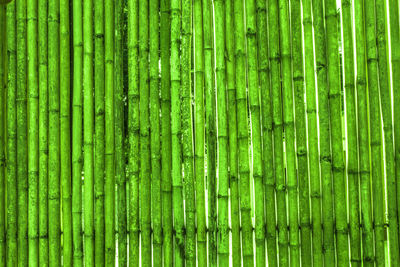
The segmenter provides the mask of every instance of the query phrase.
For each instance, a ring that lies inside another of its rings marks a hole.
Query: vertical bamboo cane
[[[7,45],[6,34],[6,5],[0,5],[0,35],[1,39],[0,48],[0,110],[0,165],[0,211],[0,266],[6,266],[6,212],[5,214],[6,208],[5,209],[6,201],[6,187],[5,178],[6,160],[5,137],[6,117],[8,116],[5,114],[6,108],[6,67],[7,60],[6,49]]]
[[[63,244],[63,264],[66,266],[72,266],[72,227],[71,176],[71,145],[70,110],[71,106],[70,101],[71,97],[70,88],[70,16],[69,10],[70,6],[69,0],[60,1],[60,151],[61,173],[60,177],[62,186],[62,208]]]
[[[275,167],[274,171],[275,179],[275,186],[277,202],[278,241],[279,249],[279,264],[285,266],[289,265],[288,250],[287,215],[286,214],[286,195],[284,171],[283,136],[282,105],[280,81],[281,77],[280,69],[279,34],[279,18],[278,1],[274,0],[269,2],[268,10],[269,12],[269,42],[269,56],[271,69],[272,114],[274,137],[274,159]]]
[[[27,108],[27,92],[26,83],[27,79],[26,74],[27,67],[26,58],[26,0],[16,0],[17,42],[17,97],[16,101],[17,111],[17,168],[18,186],[17,190],[18,200],[18,239],[18,263],[27,266],[28,264],[28,242],[27,238],[28,226],[28,212],[27,205],[28,201],[27,196],[28,185],[27,176]]]
[[[73,129],[72,136],[72,218],[73,250],[73,265],[79,267],[83,266],[83,249],[82,226],[82,164],[83,160],[82,153],[82,95],[82,89],[83,75],[82,71],[83,65],[83,60],[82,17],[82,2],[78,0],[74,0],[73,3],[73,60],[73,89],[72,125]]]
[[[48,9],[48,36],[48,50],[49,70],[51,70],[49,77],[49,182],[48,202],[49,208],[49,217],[53,219],[49,225],[49,266],[57,266],[61,265],[61,241],[60,212],[60,45],[60,24],[60,3],[57,1],[50,1]]]
[[[85,266],[94,266],[95,263],[94,258],[94,193],[93,153],[94,115],[93,87],[94,83],[93,74],[93,20],[93,0],[86,0],[83,5],[83,55],[83,95],[84,93],[83,102],[84,111],[83,113],[84,135],[83,139],[84,145],[84,232],[85,236],[84,240],[85,248]]]
[[[139,266],[139,181],[139,105],[139,73],[137,64],[138,60],[138,32],[139,20],[138,0],[130,0],[128,3],[128,69],[129,76],[128,85],[128,108],[129,112],[128,123],[129,145],[130,145],[129,158],[129,241],[129,267]]]
[[[7,68],[8,72],[7,95],[7,156],[8,160],[7,165],[7,234],[6,238],[7,246],[7,258],[6,262],[8,266],[14,267],[18,266],[18,261],[17,254],[18,250],[17,241],[17,224],[18,220],[17,199],[17,137],[16,96],[16,81],[17,77],[16,60],[16,32],[15,1],[7,6],[7,40],[8,64]],[[38,204],[42,204],[40,199]],[[45,197],[47,201],[47,193]],[[45,169],[47,171],[47,164]]]
[[[114,80],[115,94],[114,101],[115,123],[115,177],[117,185],[117,189],[118,225],[118,264],[120,267],[127,266],[128,259],[127,256],[127,217],[126,196],[125,149],[124,143],[125,139],[125,133],[124,126],[125,122],[124,109],[125,104],[124,99],[124,88],[123,61],[124,21],[124,15],[123,11],[124,5],[124,1],[115,1],[115,47]]]
[[[240,228],[240,214],[239,197],[238,174],[238,155],[237,132],[237,112],[236,97],[235,74],[235,43],[233,27],[234,27],[234,16],[233,12],[234,4],[234,0],[229,0],[225,2],[225,14],[226,52],[226,73],[227,95],[227,114],[229,114],[228,119],[229,143],[229,173],[231,216],[232,240],[232,262],[233,266],[241,266],[241,255]],[[211,93],[210,99],[215,99],[215,94],[213,98]]]
[[[104,0],[96,0],[94,7],[94,102],[95,108],[94,137],[94,182],[95,206],[94,210],[95,216],[94,220],[95,242],[95,266],[104,266],[105,254],[105,234],[104,193],[104,186],[105,156],[104,151],[105,141],[104,137],[105,131],[105,120],[104,116],[105,111],[104,82],[105,77],[104,64],[105,59],[104,54]]]

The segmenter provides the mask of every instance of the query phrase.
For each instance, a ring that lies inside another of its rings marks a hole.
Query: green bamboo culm
[[[364,1],[365,23],[366,47],[367,51],[366,55],[367,59],[368,77],[369,113],[370,136],[371,164],[373,187],[373,213],[374,217],[378,219],[381,215],[383,206],[379,205],[384,202],[381,198],[382,178],[382,172],[378,172],[382,161],[381,150],[382,141],[381,132],[381,122],[379,100],[378,66],[377,63],[376,38],[375,6],[373,2]],[[374,266],[373,247],[372,222],[369,172],[365,172],[363,176],[363,168],[361,168],[361,175],[360,180],[362,209],[363,237],[363,264],[367,266]],[[366,155],[367,151],[361,151],[360,155],[364,152]],[[362,162],[362,167],[368,164]]]
[[[161,0],[160,7],[160,40],[161,76],[161,152],[161,189],[162,215],[163,235],[162,240],[163,248],[163,258],[164,266],[171,266],[173,263],[173,233],[172,190],[171,159],[172,161],[171,148],[172,143],[171,134],[171,74],[170,59],[171,53],[170,49],[171,45],[171,13],[170,0]]]
[[[60,160],[61,176],[60,176],[62,192],[62,230],[63,228],[62,241],[63,263],[66,267],[72,265],[73,250],[72,241],[72,215],[71,162],[71,127],[70,123],[71,119],[70,110],[71,109],[70,72],[70,4],[68,0],[60,1]]]
[[[320,179],[319,175],[318,142],[317,120],[316,115],[317,110],[316,101],[314,69],[313,39],[311,9],[311,1],[307,0],[302,1],[303,11],[304,43],[305,63],[305,75],[306,97],[307,128],[308,136],[309,169],[311,208],[312,232],[313,264],[317,266],[322,265],[323,260],[322,249],[321,209],[321,202]]]
[[[234,31],[230,30],[234,27],[234,16],[233,12],[234,8],[234,0],[225,1],[225,32],[226,36],[225,43],[225,61],[226,67],[227,111],[228,126],[229,146],[229,175],[230,197],[231,212],[232,246],[232,262],[234,266],[241,266],[241,255],[240,228],[240,214],[239,195],[238,172],[238,165],[237,112],[236,98],[235,73],[235,38]],[[212,109],[214,103],[211,99],[215,99],[215,95],[212,91],[209,97],[207,103]],[[209,157],[210,156],[212,147],[208,146]],[[213,119],[207,116],[211,124]],[[211,114],[215,113],[215,110],[209,113]]]
[[[336,1],[326,0],[325,4],[326,10],[325,15],[326,25],[327,47],[328,76],[329,96],[330,122],[331,123],[332,163],[335,215],[336,234],[337,246],[336,252],[338,265],[340,266],[348,264],[349,258],[347,213],[346,190],[343,153],[342,134],[342,124],[341,117],[337,115],[342,113],[341,102],[341,95],[339,69],[337,15]]]
[[[83,80],[83,130],[84,134],[83,138],[84,150],[84,219],[84,229],[85,236],[84,241],[85,249],[84,247],[85,265],[91,266],[95,264],[94,251],[95,251],[94,236],[94,169],[94,156],[93,158],[94,144],[93,138],[94,132],[94,108],[93,89],[94,81],[93,74],[94,72],[92,63],[94,57],[93,32],[94,34],[93,19],[93,0],[84,1],[83,8],[83,77],[85,77]]]
[[[7,234],[6,239],[8,252],[6,262],[8,266],[12,266],[14,267],[18,265],[18,251],[17,228],[18,217],[17,184],[17,111],[16,106],[17,80],[16,47],[16,5],[14,1],[13,3],[8,5],[7,10],[7,51],[8,55],[7,62],[8,75],[7,90],[7,150],[8,160],[6,176],[7,182]],[[47,203],[47,193],[45,196],[46,201]],[[39,221],[39,232],[41,225]],[[41,199],[39,199],[39,203],[41,204]],[[47,211],[45,217],[47,220]],[[47,164],[45,169],[47,171]]]
[[[18,185],[17,189],[18,201],[18,230],[17,234],[18,238],[18,263],[28,266],[28,210],[27,206],[28,202],[27,190],[28,186],[27,169],[28,165],[27,148],[27,88],[26,83],[27,79],[26,72],[27,68],[26,55],[26,49],[27,43],[25,38],[27,33],[26,24],[26,0],[18,0],[16,3],[16,19],[17,23],[16,27],[17,51],[17,97],[16,101],[17,115],[17,169]],[[54,170],[49,168],[49,172]],[[49,205],[49,215],[51,214]],[[53,76],[50,80],[54,81]],[[49,241],[50,239],[50,231],[49,233]],[[49,132],[49,139],[50,137],[50,130]],[[51,56],[48,61],[50,62]],[[54,227],[55,223],[51,226]]]
[[[269,53],[271,89],[272,107],[273,141],[275,188],[277,205],[277,223],[278,247],[279,251],[278,255],[279,261],[279,265],[288,266],[289,262],[288,234],[287,227],[286,201],[284,165],[283,140],[282,98],[280,85],[281,75],[281,64],[279,40],[280,39],[279,32],[279,9],[278,0],[269,1],[268,9],[269,25],[270,29],[269,34]],[[275,227],[275,225],[268,225],[270,221],[267,221],[267,228],[271,227]],[[267,198],[272,196],[267,195]]]
[[[129,177],[129,246],[129,266],[138,266],[139,264],[139,209],[139,160],[140,154],[138,153],[139,149],[139,75],[137,63],[139,54],[138,53],[138,40],[139,36],[138,25],[138,1],[134,0],[130,0],[128,3],[128,39],[127,43],[128,53],[128,72],[129,76],[128,85],[128,128],[129,144],[130,148],[128,158],[129,169],[128,173]]]
[[[319,0],[312,1],[313,13],[313,19],[315,43],[315,54],[316,62],[317,84],[318,110],[319,120],[320,158],[321,177],[322,187],[322,201],[323,237],[324,261],[327,266],[334,266],[335,262],[334,235],[334,209],[333,211],[334,206],[332,192],[332,182],[331,141],[331,129],[329,113],[329,92],[327,76],[326,31],[324,24],[323,1]]]
[[[387,197],[390,205],[388,205],[389,229],[389,241],[391,262],[397,262],[399,259],[399,255],[398,251],[399,247],[399,241],[398,237],[399,233],[398,226],[399,224],[397,214],[398,204],[395,200],[397,196],[395,173],[395,159],[393,143],[392,110],[392,101],[391,90],[389,82],[389,78],[388,59],[386,35],[387,29],[386,23],[387,19],[386,12],[386,1],[376,0],[375,2],[376,18],[376,29],[379,75],[379,88],[381,103],[381,108],[383,123],[383,130],[386,172],[386,179]],[[385,266],[384,242],[384,238],[382,235],[378,235],[375,241],[376,248],[380,248],[375,253],[375,257],[377,266]],[[381,218],[377,221],[382,223]],[[377,214],[378,217],[382,216],[381,214]]]
[[[291,4],[291,13],[292,47],[293,69],[293,82],[294,94],[295,116],[296,145],[298,185],[299,191],[299,214],[301,249],[301,262],[303,266],[311,266],[311,238],[310,215],[309,192],[308,182],[307,151],[306,114],[304,92],[304,83],[303,52],[301,18],[301,5],[300,1],[293,1]],[[270,147],[264,151],[272,150]]]
[[[104,81],[105,77],[105,66],[104,43],[104,0],[94,2],[94,103],[95,107],[94,116],[94,135],[94,182],[95,206],[94,211],[95,215],[94,219],[95,243],[95,264],[99,266],[104,266],[105,254],[105,248],[104,244],[105,240],[105,225],[104,202],[104,183],[105,179],[104,175],[105,171],[105,117],[105,85]]]
[[[344,72],[344,83],[347,129],[347,148],[348,146],[347,161],[348,189],[349,193],[349,229],[350,245],[351,249],[350,254],[350,260],[355,259],[360,259],[361,252],[360,249],[361,242],[360,235],[359,188],[359,171],[357,142],[356,95],[354,59],[352,15],[351,8],[351,1],[346,0],[341,4],[343,5],[342,14],[343,22],[342,20],[343,46],[344,54],[343,58]],[[376,248],[377,252],[381,249],[377,246]]]
[[[74,62],[73,66],[72,109],[72,160],[72,220],[73,254],[73,266],[83,266],[83,238],[81,234],[82,232],[82,174],[83,166],[82,162],[83,158],[82,148],[83,144],[83,126],[82,110],[83,108],[83,89],[82,85],[83,79],[83,43],[82,6],[82,2],[78,0],[74,0],[73,3],[73,46],[73,54]]]
[[[246,57],[245,44],[244,11],[243,0],[234,0],[234,22],[235,44],[235,67],[236,85],[237,125],[238,153],[240,190],[240,209],[242,233],[242,253],[243,265],[250,266],[254,265],[253,254],[252,229],[251,214],[250,178],[249,154],[248,147],[248,115],[247,108],[246,85]]]
[[[357,101],[358,123],[359,160],[360,182],[361,215],[361,223],[367,223],[366,226],[370,227],[371,213],[371,200],[369,179],[371,167],[373,171],[371,178],[377,183],[374,183],[374,193],[379,192],[374,197],[374,207],[379,207],[382,203],[382,186],[381,179],[377,178],[381,175],[381,160],[376,160],[372,158],[372,166],[370,167],[369,151],[368,147],[369,143],[368,136],[368,98],[366,70],[366,58],[364,16],[363,0],[358,0],[354,2],[355,10],[355,36],[357,57],[356,58],[357,67],[356,74]],[[357,245],[351,244],[351,261],[357,266],[361,266],[361,244]],[[376,237],[383,233],[383,228],[379,226],[379,221],[383,217],[376,217],[377,226],[375,230]],[[362,233],[363,240],[362,246],[366,240],[371,242],[370,237],[367,232],[370,228],[366,228]],[[381,157],[380,152],[371,150],[371,157]],[[380,136],[371,133],[371,142]],[[351,232],[354,226],[350,225]],[[379,212],[379,209],[373,208]],[[352,234],[350,232],[350,239]]]
[[[204,93],[204,45],[202,0],[194,0],[194,7],[193,17],[194,23],[194,37],[195,55],[194,86],[195,110],[194,114],[195,126],[195,142],[194,146],[195,154],[195,180],[196,186],[195,190],[196,194],[196,207],[197,243],[197,248],[198,254],[197,258],[200,265],[207,264],[207,241],[205,197],[205,159],[205,126]]]
[[[153,264],[157,266],[162,266],[162,232],[161,209],[161,185],[160,146],[160,101],[159,96],[160,92],[159,73],[159,46],[160,42],[159,35],[159,23],[160,19],[159,14],[160,0],[151,0],[149,2],[150,33],[149,37],[150,41],[150,99],[149,103],[150,107],[150,135],[151,142],[150,146],[151,152],[151,202],[153,203],[151,213],[153,232]]]
[[[181,4],[179,0],[171,0],[171,85],[171,141],[172,167],[171,171],[172,175],[173,211],[174,227],[175,231],[174,252],[174,261],[176,266],[184,266],[184,247],[185,249],[184,225],[183,187],[182,174],[182,145],[181,141],[182,133],[181,108],[181,98],[182,94],[181,79],[180,46],[181,42],[181,21],[180,17],[181,13]]]
[[[125,94],[124,89],[124,71],[123,66],[124,62],[124,42],[125,38],[124,29],[124,11],[125,3],[122,1],[116,1],[114,5],[115,7],[115,37],[114,72],[114,81],[115,95],[114,99],[115,135],[115,179],[117,186],[117,207],[116,212],[117,216],[118,249],[119,253],[118,261],[118,265],[122,267],[127,265],[128,261],[127,248],[127,210],[126,171],[125,142],[126,138],[125,131],[125,122],[124,109],[125,105],[124,98]]]
[[[139,68],[140,72],[139,79],[139,89],[140,101],[139,101],[140,149],[140,205],[147,208],[142,209],[140,213],[141,245],[141,262],[146,266],[151,264],[151,213],[150,209],[151,205],[151,185],[150,146],[150,138],[149,127],[150,123],[149,112],[149,65],[148,61],[149,53],[149,5],[148,1],[139,1],[139,63]]]
[[[3,40],[0,46],[0,104],[0,110],[2,114],[0,116],[0,185],[1,187],[0,192],[2,196],[0,200],[0,239],[1,237],[0,246],[0,266],[6,266],[6,218],[5,214],[6,210],[6,200],[5,196],[6,188],[6,180],[5,176],[6,172],[6,151],[5,147],[6,141],[5,142],[6,124],[6,80],[6,71],[7,67],[6,65],[7,61],[6,48],[7,45],[6,40],[6,10],[5,6],[0,6],[0,35]]]
[[[217,240],[218,250],[218,264],[221,266],[225,266],[229,265],[229,226],[228,203],[229,197],[228,190],[229,186],[228,177],[228,137],[226,96],[225,61],[225,40],[224,36],[225,24],[225,8],[224,1],[215,1],[215,32],[220,38],[216,39],[215,45],[216,53],[216,81],[217,87],[216,91],[217,97],[217,123],[218,169],[218,222],[217,226],[220,230]]]

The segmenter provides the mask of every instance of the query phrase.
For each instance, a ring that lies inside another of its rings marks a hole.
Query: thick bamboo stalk
[[[314,66],[313,39],[311,11],[311,1],[307,0],[302,1],[303,11],[303,17],[305,56],[305,70],[306,92],[307,129],[308,133],[309,164],[311,208],[312,223],[313,263],[316,266],[322,265],[322,239],[321,216],[321,195],[320,186],[319,165],[317,121],[316,114],[317,110],[316,101]]]
[[[265,241],[264,208],[264,196],[262,158],[261,126],[260,107],[260,91],[258,77],[257,31],[257,25],[256,2],[255,0],[245,1],[246,22],[247,60],[248,85],[251,126],[252,162],[252,171],[254,183],[255,211],[255,228],[256,250],[256,262],[257,266],[265,266]]]
[[[60,211],[60,22],[60,3],[56,1],[50,1],[48,9],[48,50],[49,70],[51,70],[48,81],[49,83],[49,178],[48,182],[49,188],[48,194],[49,216],[52,220],[49,224],[49,266],[57,266],[61,265],[61,234]]]
[[[216,91],[217,97],[217,130],[218,164],[218,226],[219,232],[218,239],[218,264],[221,266],[225,266],[229,265],[229,219],[228,192],[229,188],[228,163],[228,137],[227,118],[226,91],[225,68],[225,37],[224,33],[225,29],[225,6],[223,1],[214,1],[215,15],[215,32],[218,37],[215,42],[216,54],[216,81],[217,87]]]
[[[63,252],[63,264],[66,266],[72,266],[72,254],[73,250],[72,243],[72,216],[71,183],[71,145],[70,108],[71,108],[70,67],[70,10],[69,12],[70,4],[68,0],[60,1],[60,154],[61,170],[62,202]]]
[[[150,0],[149,20],[150,20],[150,72],[150,117],[151,161],[151,200],[152,204],[151,213],[153,232],[153,264],[156,266],[162,266],[162,233],[161,210],[161,194],[160,145],[160,120],[159,79],[159,46],[160,42],[159,35],[159,9],[160,5],[159,0]]]
[[[93,64],[92,66],[94,52],[93,43],[93,0],[84,1],[83,8],[83,91],[83,106],[84,110],[83,115],[83,127],[84,135],[83,139],[84,147],[84,232],[85,236],[84,240],[85,248],[85,266],[94,266],[95,262],[94,257],[94,177],[93,166],[94,168],[93,147],[94,123],[94,110],[93,87],[94,83],[93,72]]]
[[[265,193],[266,217],[266,236],[267,242],[268,264],[270,266],[277,266],[276,227],[276,208],[274,179],[273,168],[273,147],[272,124],[272,111],[269,61],[268,54],[268,40],[267,7],[265,1],[259,0],[257,3],[257,20],[259,67],[259,78],[261,89],[262,126],[263,148],[263,180]]]
[[[283,136],[282,100],[281,95],[281,88],[280,83],[281,77],[280,66],[281,64],[279,42],[279,13],[278,1],[274,0],[269,2],[268,11],[270,32],[269,30],[269,50],[269,57],[271,69],[271,85],[272,107],[272,121],[274,136],[273,145],[274,143],[275,187],[277,202],[277,218],[278,228],[277,228],[279,251],[279,264],[283,266],[288,266],[289,262],[288,247],[287,215],[286,212],[286,186],[284,172]]]
[[[151,205],[151,181],[150,177],[151,173],[150,158],[150,137],[149,128],[150,124],[149,117],[149,65],[148,61],[149,53],[149,5],[148,1],[139,1],[139,71],[140,69],[139,93],[140,97],[139,108],[140,118],[139,116],[140,134],[140,196],[141,216],[140,220],[141,238],[141,257],[142,265],[147,266],[151,266],[151,213],[150,209]]]
[[[192,43],[192,1],[186,0],[182,0],[182,14],[181,19],[182,23],[181,68],[181,78],[182,94],[181,99],[182,111],[182,133],[183,137],[182,142],[182,151],[184,170],[185,209],[186,225],[185,259],[187,266],[191,267],[196,265],[196,244],[195,221],[195,192],[193,160],[193,148],[192,101],[191,65]]]
[[[181,139],[182,133],[181,110],[181,76],[180,53],[180,47],[181,21],[180,17],[181,13],[181,6],[179,0],[171,0],[171,84],[171,127],[172,147],[171,151],[172,155],[172,167],[171,171],[172,175],[173,212],[175,236],[174,257],[175,266],[184,266],[184,249],[185,245],[184,228],[183,190],[182,179],[182,152]]]
[[[389,75],[387,45],[386,34],[387,30],[386,1],[376,0],[375,2],[376,18],[376,31],[378,55],[379,78],[380,100],[383,123],[384,143],[386,174],[386,183],[388,204],[389,230],[389,239],[391,262],[396,263],[399,259],[399,251],[398,237],[399,233],[398,226],[399,226],[397,214],[398,204],[396,200],[397,196],[395,169],[395,160],[393,142],[392,109],[392,103],[391,88],[389,82]],[[385,266],[385,261],[384,244],[385,240],[384,236],[380,232],[375,239],[375,258],[377,266]],[[376,214],[375,219],[382,224],[384,218],[384,214]]]
[[[118,210],[116,211],[118,215],[117,219],[118,239],[118,264],[120,267],[127,266],[128,261],[127,246],[127,210],[126,187],[126,159],[125,155],[126,151],[125,146],[125,122],[124,109],[125,105],[124,98],[125,94],[124,89],[124,73],[123,69],[124,59],[124,43],[125,39],[124,32],[124,13],[123,9],[126,7],[124,1],[115,1],[115,52],[114,75],[114,79],[115,95],[114,99],[115,133],[115,177],[117,185],[117,206]]]
[[[217,214],[216,181],[216,124],[215,119],[216,115],[214,65],[214,44],[213,9],[212,0],[202,0],[203,7],[204,53],[204,79],[205,77],[204,86],[205,96],[206,136],[207,158],[207,175],[206,177],[208,193],[208,245],[209,243],[208,257],[210,266],[217,266]]]
[[[115,154],[114,143],[115,139],[114,126],[115,128],[114,117],[114,39],[115,30],[114,23],[114,0],[105,0],[105,21],[104,39],[105,43],[105,176],[104,189],[105,193],[104,200],[105,226],[105,266],[115,266],[115,164],[114,160]]]
[[[128,53],[128,115],[128,130],[130,150],[129,151],[129,216],[129,267],[139,266],[139,190],[139,159],[140,155],[139,151],[139,71],[137,63],[138,61],[138,48],[139,34],[138,30],[139,22],[139,17],[138,0],[130,0],[128,3],[128,39],[127,43]]]
[[[28,198],[27,194],[28,186],[27,169],[28,165],[27,148],[27,88],[26,83],[27,79],[26,72],[27,68],[26,55],[26,4],[26,0],[16,0],[17,42],[17,97],[16,101],[17,113],[17,169],[18,185],[17,189],[18,201],[18,246],[18,263],[21,264],[28,265],[28,241],[27,237],[28,231]]]
[[[234,31],[230,30],[234,28],[234,16],[233,12],[234,4],[234,0],[229,0],[225,2],[225,15],[226,51],[225,63],[226,65],[227,102],[228,125],[229,143],[229,179],[230,191],[231,219],[232,243],[232,262],[233,266],[241,266],[241,255],[240,228],[240,213],[239,196],[238,173],[238,164],[237,123],[236,87],[235,84],[235,46]],[[210,100],[215,98],[214,94],[210,92]],[[210,117],[210,121],[214,120]],[[209,150],[212,149],[210,145]]]
[[[374,218],[379,217],[380,211],[383,207],[383,200],[381,199],[382,177],[382,172],[377,172],[382,161],[381,154],[381,125],[379,101],[377,54],[376,50],[375,6],[368,1],[364,1],[364,10],[360,4],[357,11],[365,10],[365,22],[366,42],[367,56],[368,78],[369,108],[370,141],[372,177],[373,184],[374,208]],[[363,265],[370,266],[374,265],[373,250],[373,229],[371,209],[370,180],[367,165],[367,152],[365,146],[361,146],[362,141],[365,145],[368,140],[362,140],[368,138],[360,134],[360,149],[361,160],[361,175],[360,179],[361,189],[361,203],[363,231]]]
[[[16,83],[17,79],[16,58],[16,28],[15,1],[7,6],[7,51],[8,55],[7,62],[8,77],[7,90],[7,159],[8,157],[7,166],[7,234],[6,238],[7,246],[7,257],[6,262],[8,266],[14,267],[18,266],[17,228],[18,216],[17,204],[18,206],[17,197],[17,123],[16,96],[17,88]],[[47,195],[46,193],[45,198],[47,203]],[[39,200],[39,205],[43,204]],[[47,172],[47,164],[45,169]],[[42,209],[40,205],[38,209]]]
[[[105,120],[104,116],[105,110],[105,100],[104,96],[105,92],[104,81],[105,77],[104,40],[104,0],[99,0],[94,3],[94,103],[95,107],[94,120],[94,138],[94,185],[95,203],[94,211],[95,215],[94,219],[95,245],[95,266],[104,266],[105,254],[105,236],[104,191],[105,153],[104,149],[105,143]]]
[[[338,265],[340,266],[347,265],[349,261],[348,235],[346,189],[344,170],[345,169],[343,155],[342,132],[342,122],[340,114],[342,113],[341,102],[340,74],[339,67],[337,21],[337,13],[336,2],[333,0],[326,0],[325,4],[326,8],[325,18],[326,22],[327,50],[329,97],[330,119],[331,126],[332,158],[333,185],[334,191],[335,218],[336,228],[337,252],[336,250]]]
[[[253,255],[253,242],[252,233],[251,210],[250,179],[250,175],[248,143],[248,119],[247,108],[246,85],[246,55],[245,46],[244,9],[243,0],[234,0],[234,14],[235,48],[235,58],[236,68],[235,72],[236,78],[236,91],[238,139],[238,154],[239,168],[240,190],[240,200],[242,235],[242,248],[243,264],[247,266],[251,266],[254,264]]]
[[[205,175],[204,155],[205,145],[205,128],[204,95],[204,66],[203,19],[202,0],[194,0],[194,11],[193,15],[194,19],[195,50],[194,61],[195,93],[195,110],[194,114],[195,126],[195,170],[196,192],[196,209],[197,241],[197,248],[198,254],[197,258],[200,265],[207,265],[207,237],[205,205],[205,187],[204,183]]]
[[[79,267],[83,266],[83,247],[82,226],[82,165],[83,160],[82,145],[82,129],[82,106],[83,98],[82,100],[83,89],[82,85],[83,79],[83,74],[82,70],[83,66],[83,60],[82,11],[82,2],[78,0],[73,0],[73,60],[73,95],[72,99],[73,103],[72,112],[72,166],[72,216],[73,252],[73,265]]]
[[[290,257],[290,266],[300,266],[299,239],[298,219],[297,186],[296,166],[295,165],[296,160],[295,149],[295,138],[293,98],[291,62],[290,31],[289,4],[287,0],[279,0],[279,19],[280,23],[279,28],[280,32],[280,49],[282,74],[283,108],[283,117],[285,136],[286,167],[289,215],[289,235]]]
[[[325,32],[323,6],[323,1],[319,0],[312,0],[314,33],[315,39],[315,53],[316,61],[317,83],[318,110],[319,120],[320,160],[322,191],[322,208],[323,230],[324,263],[328,266],[334,266],[335,262],[334,231],[334,207],[332,189],[332,178],[331,141],[331,133],[329,111],[329,92],[327,76],[326,33]]]
[[[342,13],[343,48],[344,52],[343,62],[344,66],[344,91],[345,89],[347,132],[347,146],[348,150],[347,157],[347,167],[349,198],[349,227],[351,254],[351,259],[355,258],[359,259],[361,254],[360,247],[361,243],[360,234],[359,192],[359,178],[357,136],[356,102],[355,93],[354,60],[353,37],[353,24],[351,14],[351,1],[345,0],[342,4],[343,8]]]
[[[306,114],[305,107],[304,86],[305,80],[304,76],[303,61],[302,27],[301,22],[301,4],[299,0],[291,2],[291,13],[292,47],[293,69],[294,105],[295,103],[295,120],[296,142],[297,168],[299,195],[299,215],[301,246],[301,264],[304,266],[311,266],[311,232],[310,219],[309,186],[308,182],[307,151]],[[265,151],[273,150],[271,148]]]
[[[6,266],[6,218],[5,214],[6,210],[6,181],[5,177],[6,165],[6,147],[5,149],[6,119],[7,116],[6,111],[6,86],[7,60],[6,49],[7,45],[6,34],[6,9],[5,5],[0,5],[0,36],[2,40],[0,44],[0,113],[0,167],[0,213],[0,266]]]
[[[161,30],[160,28],[161,70],[161,187],[162,209],[163,241],[163,258],[164,266],[171,266],[173,263],[173,229],[172,190],[171,161],[172,157],[171,136],[171,74],[170,61],[171,33],[170,0],[161,0],[160,7],[161,14],[160,18]]]
[[[366,69],[366,59],[364,17],[363,0],[358,0],[354,2],[355,10],[355,30],[357,73],[356,79],[357,97],[358,127],[358,135],[360,167],[360,181],[361,211],[361,223],[367,222],[366,226],[370,227],[371,211],[370,205],[365,205],[364,201],[371,203],[370,187],[369,183],[370,163],[369,156],[368,123],[368,104]],[[374,185],[374,193],[380,191],[378,194],[374,196],[374,207],[382,207],[382,200],[383,194],[381,184],[377,179]],[[361,255],[360,246],[351,246],[351,263],[355,266],[361,266]],[[381,164],[373,160],[372,163],[373,171],[380,176],[381,172]],[[371,228],[367,228],[362,234],[364,239],[362,245],[364,245],[366,240],[369,236],[366,230]],[[376,227],[376,233],[382,233],[383,228],[378,226]],[[376,156],[381,156],[380,151]],[[367,239],[370,243],[373,240]],[[374,174],[372,174],[372,178],[374,178]]]

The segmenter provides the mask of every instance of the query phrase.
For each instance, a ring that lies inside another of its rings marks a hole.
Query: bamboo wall
[[[268,266],[399,266],[400,174],[400,33],[398,0],[85,0],[13,0],[0,0],[0,267],[31,266]]]

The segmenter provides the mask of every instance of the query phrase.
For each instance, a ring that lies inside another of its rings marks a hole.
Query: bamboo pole
[[[0,35],[2,39],[0,46],[0,108],[1,112],[0,117],[0,196],[1,194],[0,203],[0,266],[6,266],[6,197],[6,147],[5,149],[6,140],[6,118],[7,117],[6,110],[6,86],[7,60],[6,49],[7,45],[6,32],[6,9],[5,5],[0,5]]]

